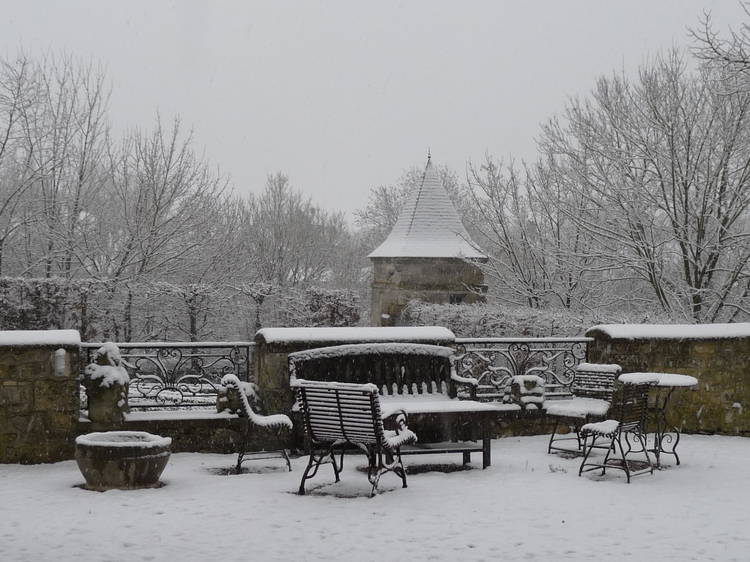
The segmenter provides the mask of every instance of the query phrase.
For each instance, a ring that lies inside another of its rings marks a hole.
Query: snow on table
[[[611,324],[596,325],[586,331],[586,335],[591,336],[598,332],[612,339],[636,340],[641,339],[670,339],[683,340],[741,338],[750,338],[750,323],[716,323],[712,324]]]
[[[299,342],[340,342],[344,343],[363,342],[393,342],[446,341],[451,342],[455,340],[453,332],[444,327],[432,326],[425,327],[310,327],[288,328],[263,328],[257,332],[256,337],[268,344]]]
[[[77,346],[81,343],[79,331],[74,330],[5,330],[0,332],[0,346],[10,346],[14,347],[29,346]]]
[[[671,373],[647,372],[638,372],[634,373],[627,373],[619,376],[619,380],[624,384],[654,384],[660,387],[690,387],[698,384],[698,380],[694,377],[687,375]]]

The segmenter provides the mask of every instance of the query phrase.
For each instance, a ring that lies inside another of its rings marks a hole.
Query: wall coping
[[[593,326],[586,332],[586,336],[602,339],[613,340],[716,340],[750,338],[750,323],[718,323],[714,324],[606,324]]]
[[[255,336],[255,342],[259,344],[293,346],[303,344],[324,344],[333,345],[349,343],[404,342],[415,343],[441,343],[452,344],[456,339],[453,332],[443,327],[429,326],[427,327],[311,327],[289,328],[264,328],[258,331]]]
[[[67,347],[75,346],[79,347],[81,342],[78,330],[2,330],[0,333],[0,347],[50,347],[54,346]]]

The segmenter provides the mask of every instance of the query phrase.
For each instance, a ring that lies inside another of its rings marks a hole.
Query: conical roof
[[[486,256],[473,247],[469,235],[449,197],[429,156],[421,182],[410,191],[396,223],[386,240],[367,257],[372,258],[415,257],[442,258],[461,258],[486,260]]]

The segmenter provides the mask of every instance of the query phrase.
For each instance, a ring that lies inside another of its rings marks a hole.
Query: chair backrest
[[[313,442],[329,442],[342,441],[359,444],[373,444],[382,445],[384,441],[384,433],[377,388],[371,384],[358,384],[310,381],[302,379],[298,379],[292,382],[292,386],[295,390],[308,435]]]
[[[451,376],[454,350],[446,347],[423,344],[397,343],[369,343],[334,346],[291,353],[288,357],[290,377],[292,381],[296,378],[312,381],[325,381],[361,384],[373,383],[382,395],[395,395],[433,393],[446,394],[455,398],[456,392]]]
[[[631,431],[637,427],[643,428],[648,410],[648,398],[649,390],[653,385],[648,383],[644,384],[633,384],[627,383],[622,385],[621,394],[619,403],[615,408],[615,417],[620,423],[620,429],[623,431]]]
[[[594,398],[611,401],[613,396],[615,381],[621,372],[621,367],[616,364],[605,364],[581,363],[575,367],[575,376],[571,386],[571,390],[574,396],[579,397]]]

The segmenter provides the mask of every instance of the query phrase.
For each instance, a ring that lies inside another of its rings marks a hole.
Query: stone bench
[[[521,410],[519,405],[476,401],[476,379],[457,376],[454,365],[454,350],[446,347],[422,344],[398,343],[369,343],[326,347],[290,353],[288,357],[290,378],[316,381],[373,384],[379,389],[382,416],[386,422],[402,411],[408,415],[409,425],[419,437],[419,444],[402,447],[401,455],[462,452],[464,463],[469,463],[471,452],[482,452],[484,469],[491,464],[491,440],[493,423],[500,416],[517,415]]]

